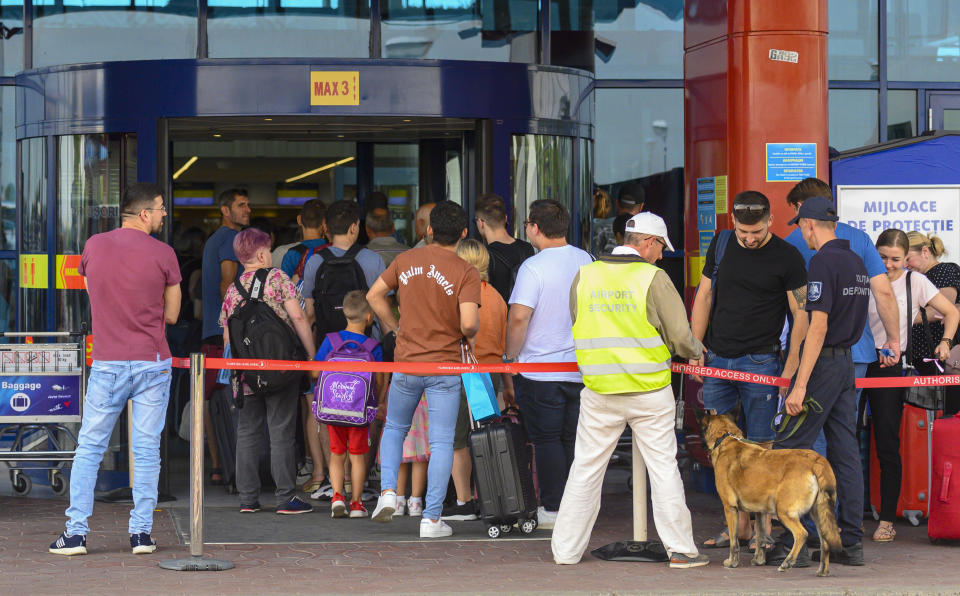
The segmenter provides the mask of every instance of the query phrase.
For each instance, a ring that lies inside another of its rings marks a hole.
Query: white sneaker
[[[384,523],[392,521],[393,515],[397,508],[397,495],[393,492],[388,492],[380,495],[377,505],[371,517],[372,521]]]
[[[398,497],[396,504],[396,509],[392,516],[396,517],[403,516],[405,512],[406,506],[406,500],[402,497]]]
[[[418,517],[422,515],[424,507],[422,500],[410,500],[407,504],[407,512],[409,516],[414,516]]]
[[[420,538],[436,538],[449,536],[453,534],[451,527],[442,520],[431,520],[427,518],[423,518],[420,523]]]
[[[547,511],[544,507],[540,506],[537,511],[538,529],[553,529],[558,513],[556,512]]]

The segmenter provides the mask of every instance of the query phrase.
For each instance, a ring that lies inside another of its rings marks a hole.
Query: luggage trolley
[[[0,443],[10,441],[9,448],[0,449],[0,458],[8,467],[14,492],[19,495],[28,495],[33,485],[27,470],[47,470],[51,488],[56,495],[67,494],[68,484],[62,470],[73,458],[74,452],[63,448],[70,443],[75,450],[77,436],[64,424],[81,422],[86,362],[82,338],[85,332],[3,332],[0,337],[17,338],[81,338],[78,343],[29,343],[0,345]]]

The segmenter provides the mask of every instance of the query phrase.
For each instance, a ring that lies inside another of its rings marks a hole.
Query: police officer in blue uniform
[[[820,430],[824,430],[827,442],[827,456],[837,479],[838,519],[844,551],[833,555],[834,562],[849,565],[862,565],[863,478],[856,432],[857,408],[854,367],[850,349],[858,340],[864,328],[868,312],[869,279],[864,263],[849,247],[849,241],[836,238],[835,230],[838,217],[831,201],[823,197],[814,197],[805,201],[791,224],[798,224],[808,246],[818,252],[809,261],[806,309],[810,318],[799,367],[785,402],[786,412],[793,417],[778,434],[774,448],[812,448]],[[823,408],[808,407],[801,424],[797,422],[808,398],[816,401]]]

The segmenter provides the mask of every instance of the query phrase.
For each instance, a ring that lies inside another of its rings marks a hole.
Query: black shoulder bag
[[[904,398],[906,403],[919,408],[936,411],[943,408],[945,396],[945,388],[940,385],[915,385],[908,388]],[[906,315],[909,329],[912,324],[912,297],[911,272],[908,271],[906,280],[907,292],[907,310]],[[905,369],[909,369],[911,375],[915,376],[917,372],[913,365],[913,350],[911,334],[908,334]],[[930,329],[926,314],[925,308],[920,308],[923,329],[928,345],[935,346],[932,342]]]

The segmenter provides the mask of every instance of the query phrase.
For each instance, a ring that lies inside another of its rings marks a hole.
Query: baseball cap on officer
[[[625,233],[647,234],[658,237],[663,239],[667,248],[671,252],[675,250],[669,239],[666,224],[662,218],[652,213],[646,212],[642,212],[633,216],[626,224]]]
[[[800,219],[811,219],[815,220],[835,222],[839,220],[833,203],[830,199],[820,196],[807,199],[799,208],[797,216],[789,221],[788,225],[796,225]]]

